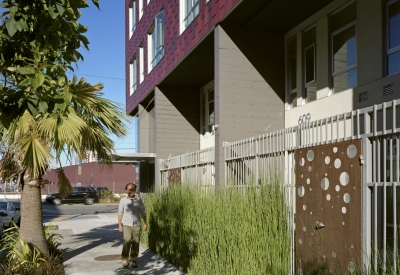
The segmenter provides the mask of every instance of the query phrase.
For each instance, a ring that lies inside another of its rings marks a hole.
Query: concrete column
[[[385,24],[382,17],[383,14],[381,1],[357,1],[357,50],[358,86],[380,79],[383,75],[383,62],[384,58],[383,55],[384,51],[383,47],[384,43],[382,23]],[[380,90],[376,92],[383,92]]]
[[[200,142],[200,138],[199,134],[200,128],[200,87],[174,86],[155,87],[155,143],[156,159],[155,168],[156,174],[155,176],[156,190],[160,184],[159,166],[158,160],[182,154],[188,152],[199,150]]]
[[[242,29],[235,26],[228,26],[218,25],[215,30],[215,65],[214,69],[215,81],[215,112],[216,124],[219,125],[215,135],[215,174],[216,188],[224,186],[225,167],[223,143],[238,140],[284,128],[284,44],[283,34],[273,34]]]
[[[149,153],[149,116],[148,112],[142,104],[139,104],[138,108],[139,112],[139,116],[138,120],[139,124],[138,130],[139,128],[139,134],[138,132],[139,138],[139,152],[142,153]]]
[[[317,90],[317,100],[328,96],[330,91],[331,83],[331,65],[329,51],[330,46],[329,45],[329,30],[328,17],[324,17],[316,23],[316,29],[316,68]]]

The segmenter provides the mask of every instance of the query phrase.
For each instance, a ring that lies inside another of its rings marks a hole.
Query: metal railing
[[[294,260],[294,219],[296,201],[294,188],[295,184],[295,173],[294,150],[302,148],[357,139],[362,139],[362,157],[359,161],[363,164],[362,175],[362,233],[363,269],[367,272],[371,269],[375,271],[391,268],[397,273],[396,266],[398,260],[398,249],[400,222],[400,151],[400,100],[393,101],[333,116],[277,131],[237,141],[224,143],[225,176],[225,186],[243,186],[265,182],[273,176],[280,177],[287,203],[290,208],[290,215],[289,219],[293,248],[291,256]],[[210,182],[212,187],[215,183],[213,172],[214,166],[214,148],[210,148],[207,153],[203,150],[160,161],[160,174],[168,173],[168,169],[182,167],[182,180],[188,180],[194,182]],[[211,172],[201,174],[199,170],[205,164]],[[200,154],[208,154],[205,161],[201,161]],[[294,274],[294,261],[293,259],[291,273]],[[167,180],[160,185],[168,186]]]
[[[188,153],[177,156],[162,160],[159,162],[161,182],[161,189],[166,189],[169,185],[168,181],[170,170],[174,169],[181,168],[181,182],[184,182],[197,185],[202,188],[207,190],[211,188],[213,189],[215,184],[215,180],[214,176],[215,170],[214,164],[215,160],[215,156],[214,147],[209,148]]]

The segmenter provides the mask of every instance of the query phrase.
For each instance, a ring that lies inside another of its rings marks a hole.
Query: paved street
[[[117,213],[118,208],[118,204],[101,204],[97,203],[92,205],[86,205],[82,203],[74,204],[63,204],[59,206],[51,205],[53,204],[43,203],[42,208],[43,206],[43,218],[45,223],[53,219],[64,216],[83,215],[91,215],[113,213]],[[10,200],[17,206],[15,207],[20,207],[20,200]]]

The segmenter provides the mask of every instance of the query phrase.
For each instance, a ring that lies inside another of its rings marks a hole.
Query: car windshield
[[[7,203],[5,202],[0,202],[0,210],[7,210]]]

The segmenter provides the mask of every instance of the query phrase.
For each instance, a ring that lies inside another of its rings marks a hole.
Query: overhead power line
[[[85,74],[73,72],[70,73],[73,74],[85,76],[96,77],[96,78],[111,79],[116,80],[125,81],[125,79],[112,77],[104,76],[95,75]]]

